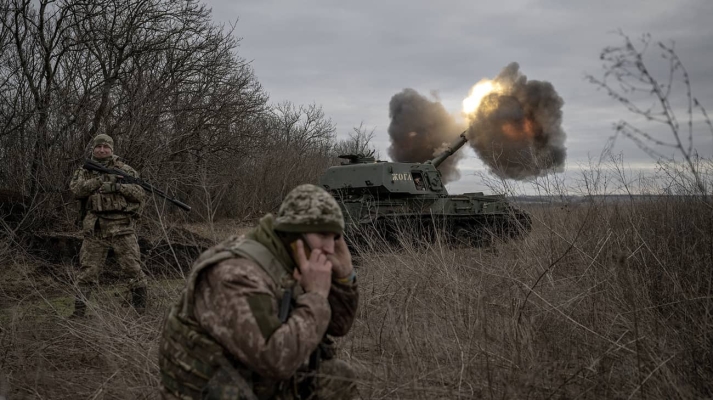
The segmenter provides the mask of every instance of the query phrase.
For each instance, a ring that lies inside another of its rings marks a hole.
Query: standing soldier
[[[164,325],[159,351],[163,399],[353,399],[356,395],[353,370],[346,362],[336,359],[328,335],[342,336],[347,334],[355,317],[358,301],[357,285],[349,251],[343,237],[344,221],[340,208],[332,196],[317,186],[306,184],[293,189],[283,201],[276,218],[269,214],[262,218],[257,226],[243,237],[232,237],[203,253],[194,264],[179,303],[171,309]]]
[[[69,187],[75,197],[81,201],[83,210],[82,227],[84,238],[80,252],[81,271],[78,278],[80,292],[75,301],[74,317],[84,317],[86,310],[86,304],[91,294],[92,287],[98,284],[98,277],[110,249],[114,251],[118,264],[125,274],[130,275],[129,287],[132,306],[140,313],[145,312],[147,279],[141,268],[139,247],[135,230],[136,222],[143,207],[145,193],[139,185],[121,183],[122,177],[118,175],[101,173],[80,168],[75,171]],[[101,134],[93,138],[91,159],[107,168],[119,169],[138,178],[138,173],[128,165],[120,161],[113,153],[114,141],[109,135]]]

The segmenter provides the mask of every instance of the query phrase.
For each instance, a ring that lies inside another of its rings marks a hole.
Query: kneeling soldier
[[[163,397],[167,399],[352,399],[356,394],[353,371],[348,364],[335,358],[327,335],[340,336],[347,334],[355,317],[358,301],[357,285],[349,251],[343,237],[344,221],[339,206],[330,194],[315,185],[302,185],[289,192],[275,217],[268,213],[245,237],[232,237],[203,253],[194,264],[180,301],[170,312],[164,324],[159,353]]]

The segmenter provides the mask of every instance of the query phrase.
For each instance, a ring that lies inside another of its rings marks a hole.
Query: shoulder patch
[[[264,338],[267,341],[271,336],[281,325],[280,321],[275,310],[273,310],[273,297],[267,294],[257,294],[247,297],[247,300],[253,315]]]

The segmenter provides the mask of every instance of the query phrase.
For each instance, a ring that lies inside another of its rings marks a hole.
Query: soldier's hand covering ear
[[[329,256],[328,259],[333,263],[333,273],[335,278],[342,279],[351,276],[353,269],[352,262],[352,258],[349,250],[344,238],[344,235],[340,235],[338,239],[335,240],[334,254]]]
[[[295,255],[298,267],[295,271],[295,277],[306,292],[314,292],[326,298],[329,294],[331,286],[332,264],[321,250],[317,249],[312,251],[309,259],[306,258],[303,241],[298,239],[296,244],[297,250]]]

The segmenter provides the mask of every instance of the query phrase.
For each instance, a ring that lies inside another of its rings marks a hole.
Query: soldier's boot
[[[143,314],[145,313],[147,298],[147,291],[146,287],[138,287],[130,289],[131,297],[131,304],[138,314]]]
[[[91,289],[90,288],[79,289],[81,290],[75,295],[74,310],[70,317],[71,318],[81,318],[85,317],[86,313],[87,303],[89,300],[91,293]]]

